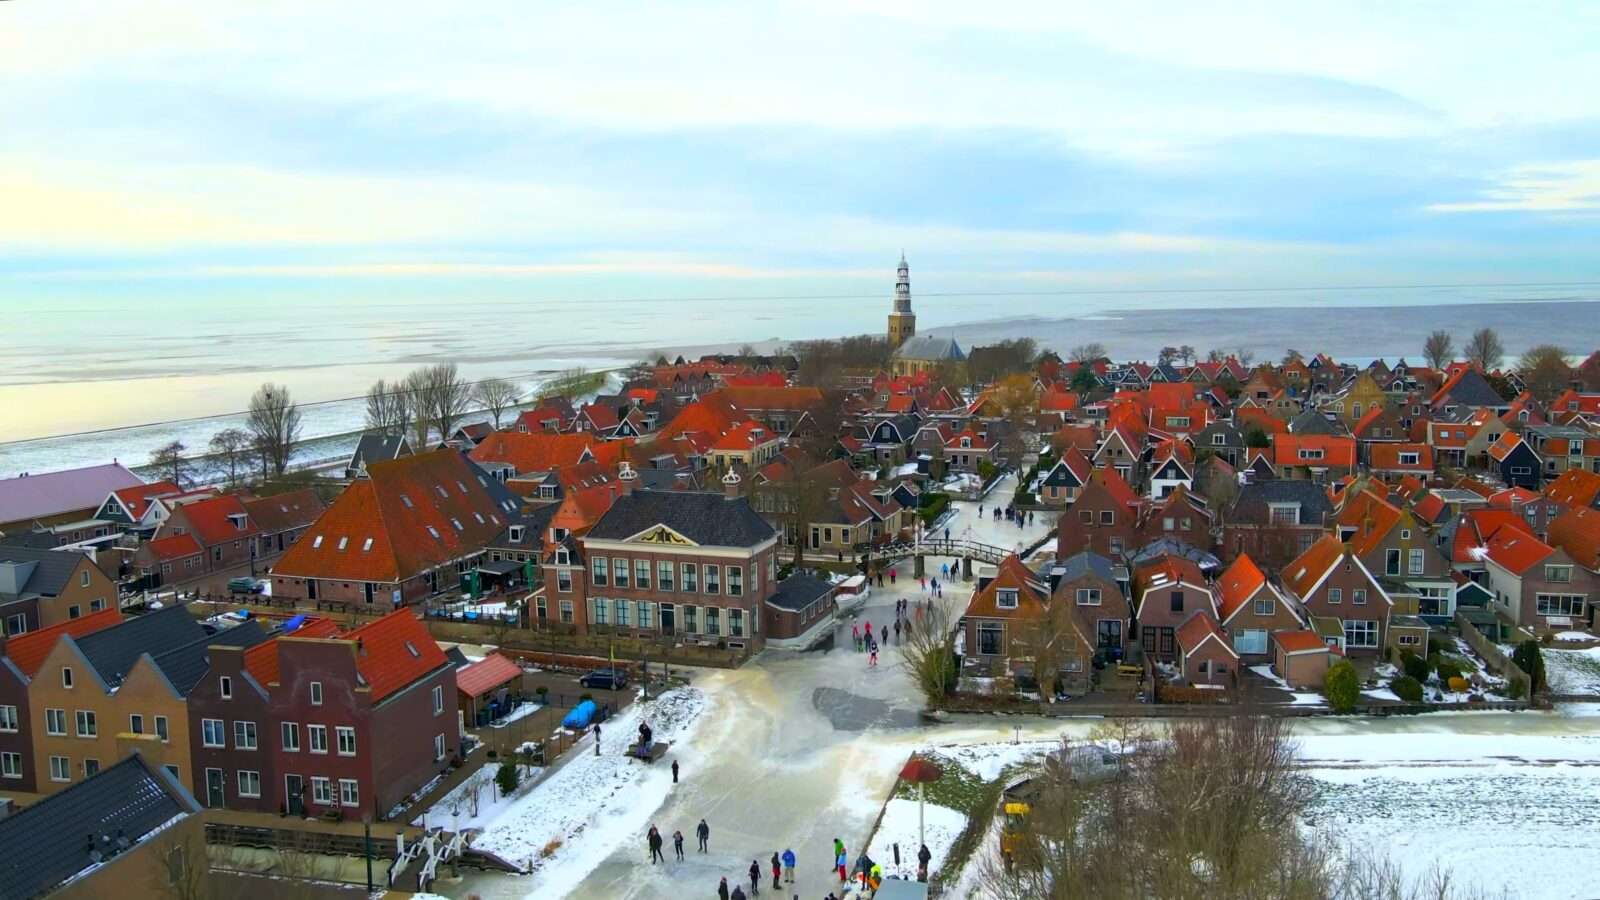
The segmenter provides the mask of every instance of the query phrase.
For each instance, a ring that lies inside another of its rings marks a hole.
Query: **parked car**
[[[244,576],[230,579],[226,586],[230,593],[260,594],[263,590],[263,583],[252,577]]]
[[[620,690],[627,686],[628,680],[626,670],[610,668],[599,668],[589,672],[579,679],[581,686],[588,688],[598,688],[610,690]]]

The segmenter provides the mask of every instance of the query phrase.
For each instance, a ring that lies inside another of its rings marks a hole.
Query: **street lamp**
[[[374,891],[373,869],[371,835],[372,813],[368,812],[363,815],[364,851],[366,870],[366,879],[367,891],[369,895]]]

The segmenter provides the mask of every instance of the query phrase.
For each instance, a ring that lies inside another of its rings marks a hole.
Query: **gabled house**
[[[1093,472],[1070,509],[1058,522],[1058,558],[1065,558],[1081,551],[1087,550],[1117,559],[1134,548],[1137,532],[1136,527],[1141,501],[1124,480],[1113,469],[1098,469]]]
[[[176,496],[186,492],[170,480],[122,488],[110,492],[92,518],[119,526],[125,531],[136,531],[148,535],[160,524],[159,517],[163,515],[166,507],[154,501],[160,498]]]
[[[1496,608],[1515,624],[1540,631],[1568,629],[1589,624],[1592,618],[1591,609],[1596,593],[1600,591],[1600,576],[1577,561],[1567,550],[1547,544],[1526,532],[1504,527],[1489,540],[1483,551],[1488,585],[1494,591]]]
[[[1489,465],[1507,486],[1538,490],[1540,486],[1542,463],[1537,453],[1521,436],[1511,431],[1506,431],[1497,442],[1488,449]]]
[[[1220,420],[1210,424],[1195,437],[1195,447],[1197,451],[1207,451],[1212,455],[1220,458],[1236,469],[1242,460],[1245,447],[1245,437],[1243,431],[1232,421]]]
[[[1393,407],[1381,405],[1373,408],[1352,426],[1351,435],[1357,440],[1360,460],[1370,463],[1374,446],[1378,445],[1403,442],[1409,438],[1410,430]]]
[[[1154,448],[1149,465],[1150,475],[1150,496],[1157,499],[1164,498],[1180,486],[1186,489],[1193,487],[1194,455],[1186,441],[1167,438]]]
[[[1544,493],[1546,497],[1567,507],[1589,508],[1600,509],[1600,474],[1570,469],[1545,486]]]
[[[1049,570],[1053,584],[1051,603],[1069,603],[1083,633],[1093,637],[1095,649],[1119,659],[1126,649],[1126,633],[1133,621],[1132,608],[1123,585],[1118,579],[1115,564],[1106,557],[1090,552],[1081,552],[1062,559]]]
[[[29,696],[30,683],[61,636],[80,637],[120,623],[123,617],[115,607],[40,629],[5,637],[0,664],[0,719],[8,725],[0,730],[0,789],[36,793],[41,760],[34,758],[32,728],[24,726],[33,719]]]
[[[48,527],[85,520],[97,510],[111,491],[143,485],[143,481],[122,465],[113,463],[39,474],[28,474],[0,479],[0,534],[29,529],[37,524]]]
[[[1433,448],[1426,444],[1414,443],[1384,443],[1373,443],[1369,450],[1369,469],[1375,475],[1388,478],[1399,478],[1403,476],[1416,476],[1423,479],[1431,478],[1434,472]]]
[[[1200,611],[1215,617],[1216,611],[1215,598],[1198,565],[1182,557],[1164,556],[1153,560],[1135,569],[1133,581],[1138,598],[1136,617],[1140,642],[1144,652],[1162,661],[1170,662],[1177,658],[1178,650],[1176,635],[1178,628]]]
[[[352,479],[364,476],[368,463],[391,460],[410,455],[412,451],[408,439],[402,435],[377,433],[368,432],[361,436],[344,470],[345,478]]]
[[[1092,466],[1076,447],[1069,446],[1054,463],[1040,480],[1039,500],[1049,507],[1065,507],[1074,502],[1092,474]]]
[[[1193,613],[1177,630],[1176,639],[1178,653],[1176,662],[1184,680],[1191,685],[1200,686],[1232,687],[1236,684],[1240,663],[1240,656],[1229,644],[1226,636],[1210,612],[1200,610]]]
[[[246,512],[257,530],[257,561],[271,562],[292,546],[326,508],[324,504],[312,488],[304,488],[281,494],[242,501]]]
[[[1304,627],[1292,606],[1282,596],[1248,554],[1240,554],[1216,581],[1217,618],[1234,652],[1248,663],[1267,662],[1271,653],[1268,637],[1273,632]]]
[[[210,497],[177,506],[152,537],[157,540],[175,535],[190,534],[204,548],[207,572],[219,572],[246,564],[257,557],[259,529],[251,518],[240,495],[232,494]]]
[[[1333,507],[1327,493],[1313,482],[1270,479],[1243,484],[1232,505],[1224,514],[1223,541],[1224,554],[1248,554],[1271,569],[1280,568],[1308,549],[1322,535],[1333,518]]]
[[[967,659],[978,661],[996,673],[1037,676],[1033,668],[1038,641],[1058,643],[1054,656],[1059,660],[1059,677],[1068,693],[1082,693],[1087,687],[1094,647],[1075,617],[1052,613],[1050,586],[1032,573],[1014,553],[1001,562],[994,577],[971,597],[965,612],[963,639]]]
[[[1375,407],[1381,408],[1388,404],[1388,395],[1369,372],[1362,372],[1344,389],[1337,394],[1321,401],[1322,408],[1330,412],[1343,422],[1347,428],[1352,427]]]
[[[1436,410],[1449,414],[1487,408],[1499,416],[1510,408],[1509,402],[1498,394],[1480,370],[1471,366],[1460,366],[1444,383],[1430,400],[1430,406]]]
[[[118,606],[118,587],[87,554],[73,550],[42,550],[13,546],[0,546],[0,620],[6,635],[17,635]]]
[[[1376,576],[1366,567],[1349,546],[1330,534],[1320,540],[1282,571],[1282,583],[1286,596],[1294,601],[1315,631],[1319,620],[1327,621],[1340,642],[1339,649],[1350,656],[1376,655],[1387,645],[1389,620],[1393,602]],[[1407,643],[1402,649],[1419,649]]]
[[[1142,504],[1137,530],[1144,545],[1164,538],[1180,541],[1201,551],[1209,551],[1214,542],[1212,532],[1213,513],[1204,499],[1180,484],[1163,498]]]
[[[1356,465],[1356,443],[1353,438],[1316,435],[1276,434],[1273,439],[1273,467],[1279,478],[1308,478],[1320,481],[1344,476],[1354,472]]]

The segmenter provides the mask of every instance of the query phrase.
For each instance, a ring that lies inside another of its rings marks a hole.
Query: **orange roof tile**
[[[1600,473],[1594,473],[1579,469],[1568,469],[1544,488],[1545,495],[1555,501],[1573,506],[1593,507],[1600,496]]]
[[[1356,463],[1356,441],[1350,437],[1323,435],[1297,435],[1280,433],[1273,437],[1274,455],[1273,460],[1276,467],[1298,466],[1354,468]],[[1303,458],[1302,453],[1311,454],[1318,458]]]
[[[448,663],[447,657],[412,610],[402,608],[345,634],[342,639],[358,642],[357,662],[358,670],[371,689],[372,702],[377,702],[392,693],[409,685],[425,674]]]
[[[1225,622],[1251,599],[1266,582],[1266,576],[1247,554],[1241,553],[1216,582],[1219,618]]]
[[[205,550],[191,533],[176,534],[150,541],[145,546],[157,561],[164,562],[202,554]]]
[[[1431,472],[1433,468],[1433,448],[1426,444],[1416,443],[1373,443],[1370,448],[1370,469],[1386,471],[1421,472]],[[1417,462],[1402,462],[1401,456],[1403,454],[1416,454]]]
[[[1549,525],[1549,542],[1563,549],[1580,564],[1591,570],[1600,571],[1600,511],[1587,508],[1577,508],[1564,513]]]
[[[1237,657],[1237,652],[1233,650],[1217,623],[1207,611],[1201,610],[1191,615],[1177,630],[1176,636],[1179,647],[1186,651],[1194,650],[1207,641],[1213,639],[1231,655]]]
[[[576,432],[568,433],[502,431],[493,433],[470,451],[469,456],[475,461],[482,463],[503,463],[514,467],[518,473],[546,472],[577,463],[593,453],[591,447],[605,442],[597,441],[594,435]]]
[[[505,684],[509,681],[521,678],[522,670],[517,663],[498,653],[491,653],[484,658],[459,669],[456,676],[457,689],[470,697],[478,697]]]
[[[1510,528],[1501,528],[1486,544],[1488,558],[1514,574],[1520,575],[1553,553],[1555,549],[1525,532]]]
[[[111,493],[119,500],[135,521],[142,517],[155,498],[183,493],[182,489],[169,480],[133,486],[116,490]]]
[[[117,608],[109,608],[95,613],[9,638],[4,645],[4,655],[12,660],[19,670],[31,678],[54,648],[57,641],[61,636],[81,637],[121,623],[123,617]]]
[[[1288,565],[1281,574],[1284,585],[1298,598],[1304,598],[1322,578],[1345,555],[1346,547],[1335,535],[1325,535]]]
[[[201,543],[208,547],[255,536],[260,532],[249,515],[239,495],[222,495],[184,504],[181,508]]]
[[[1325,652],[1329,649],[1320,636],[1309,630],[1281,630],[1272,633],[1272,639],[1286,652],[1291,654],[1319,650]]]

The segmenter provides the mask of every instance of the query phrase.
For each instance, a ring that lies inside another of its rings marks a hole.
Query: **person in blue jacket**
[[[784,869],[786,882],[791,884],[794,883],[794,875],[797,859],[795,854],[792,849],[785,849],[781,858]]]

